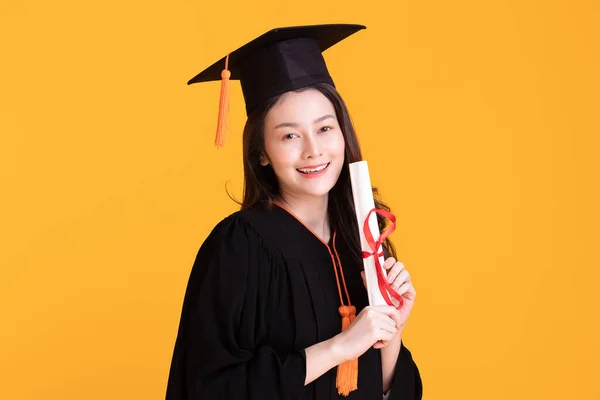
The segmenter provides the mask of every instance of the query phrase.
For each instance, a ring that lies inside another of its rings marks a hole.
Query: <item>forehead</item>
[[[284,122],[290,123],[307,124],[311,124],[316,119],[328,114],[335,116],[335,110],[333,105],[329,99],[316,89],[309,89],[297,92],[295,91],[288,92],[282,95],[274,106],[270,109],[265,118],[265,124],[267,128]]]

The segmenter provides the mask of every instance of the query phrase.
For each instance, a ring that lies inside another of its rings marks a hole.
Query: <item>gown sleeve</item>
[[[396,365],[393,381],[389,393],[389,400],[421,400],[423,390],[422,381],[419,370],[412,357],[411,353],[402,342],[400,351]]]
[[[306,374],[305,353],[303,349],[280,355],[267,341],[269,319],[277,300],[282,271],[283,258],[275,254],[250,224],[241,217],[233,215],[222,221],[213,231],[200,248],[191,272],[183,304],[181,317],[170,370],[166,396],[166,400],[219,399],[280,399],[303,390]]]

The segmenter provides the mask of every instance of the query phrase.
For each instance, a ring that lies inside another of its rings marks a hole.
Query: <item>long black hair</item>
[[[334,87],[325,83],[320,83],[296,90],[301,91],[309,89],[317,90],[330,100],[334,107],[343,135],[345,143],[345,158],[341,173],[336,183],[329,193],[328,209],[329,221],[332,230],[336,230],[340,238],[345,241],[348,247],[356,250],[353,254],[357,260],[361,259],[359,233],[355,215],[355,211],[348,164],[362,160],[361,152],[356,133],[346,106],[340,95]],[[264,124],[265,118],[270,109],[275,105],[281,96],[276,96],[253,109],[249,115],[243,133],[244,191],[241,207],[243,209],[262,203],[271,208],[273,200],[278,197],[280,193],[278,180],[271,166],[260,166],[260,156],[264,151]],[[388,237],[383,245],[386,257],[391,256],[396,257],[395,249]],[[377,188],[373,188],[373,192],[376,208],[390,211],[389,207],[380,200]],[[381,216],[377,215],[380,230],[384,229],[386,225],[385,221]]]

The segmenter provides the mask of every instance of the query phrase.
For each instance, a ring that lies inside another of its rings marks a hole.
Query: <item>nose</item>
[[[317,158],[323,154],[320,148],[319,144],[314,136],[315,135],[306,135],[305,137],[303,153],[303,158],[309,159],[313,159]]]

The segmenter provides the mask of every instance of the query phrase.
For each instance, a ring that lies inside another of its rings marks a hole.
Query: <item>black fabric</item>
[[[327,247],[299,221],[285,210],[274,205],[270,210],[256,208],[235,213],[220,222],[201,246],[192,269],[186,291],[167,387],[166,400],[219,399],[310,399],[327,400],[340,398],[335,387],[336,367],[305,387],[306,373],[305,348],[340,333],[341,322],[337,309],[340,304],[332,263]],[[390,399],[419,400],[422,396],[422,385],[419,371],[409,351],[403,344],[399,355]],[[381,355],[379,350],[372,348],[359,358],[359,373],[358,390],[350,393],[347,399],[382,399]],[[368,304],[367,294],[360,276],[360,266],[353,262],[348,248],[340,241],[336,246],[340,256],[352,302],[359,311]]]
[[[365,27],[361,25],[343,24],[330,24],[279,28],[273,29],[229,54],[229,68],[232,80],[240,80],[246,106],[247,115],[257,105],[277,95],[317,83],[325,83],[334,84],[321,53],[335,44]],[[224,57],[188,81],[188,84],[211,81],[221,80],[221,73],[225,66],[225,57]]]

